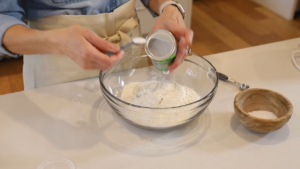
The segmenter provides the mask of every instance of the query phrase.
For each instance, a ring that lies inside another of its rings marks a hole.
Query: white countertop
[[[137,128],[123,121],[108,107],[99,89],[99,83],[97,78],[47,87],[34,90],[0,96],[0,169],[35,169],[46,160],[57,157],[63,157],[71,160],[75,165],[77,169],[163,169],[180,169],[184,168],[193,169],[203,168],[208,169],[265,169],[269,168],[276,169],[300,169],[300,73],[291,62],[291,53],[299,48],[300,38],[292,40],[239,50],[213,55],[206,57],[219,71],[230,76],[240,82],[248,84],[252,87],[263,88],[274,90],[286,96],[292,103],[294,107],[294,113],[287,125],[277,131],[267,134],[259,134],[245,129],[235,116],[233,106],[233,99],[240,89],[228,83],[220,82],[216,96],[207,109],[198,119],[185,127],[171,132],[152,132]]]

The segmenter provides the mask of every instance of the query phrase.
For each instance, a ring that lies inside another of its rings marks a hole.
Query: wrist
[[[160,8],[163,3],[168,1],[172,1],[170,0],[150,0],[149,5],[150,9],[159,15],[160,13]]]
[[[55,35],[55,31],[51,30],[47,31],[38,31],[37,29],[36,35],[38,36],[39,40],[42,45],[40,46],[43,46],[44,53],[59,54],[57,46],[58,42],[57,35]]]
[[[176,17],[175,18],[183,19],[182,15],[179,11],[177,7],[173,5],[167,5],[164,9],[162,13],[160,14],[162,15],[166,15],[172,18]]]
[[[186,14],[184,8],[183,9],[182,5],[175,1],[166,1],[162,4],[161,5],[159,11],[160,14],[162,14],[164,10],[166,10],[171,11],[177,13],[178,11],[181,14],[182,18],[183,19],[184,19]],[[175,12],[175,8],[176,8],[176,12]],[[166,8],[168,9],[165,9]]]
[[[178,11],[178,8],[176,6],[172,5],[167,5],[163,10],[163,12],[161,13],[168,12],[174,12]]]

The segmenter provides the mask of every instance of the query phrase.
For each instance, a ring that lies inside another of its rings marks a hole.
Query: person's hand
[[[110,68],[114,64],[121,60],[124,53],[123,51],[120,51],[120,47],[117,45],[106,41],[90,30],[77,25],[66,28],[48,31],[46,37],[50,43],[48,44],[48,48],[51,48],[51,53],[59,54],[68,56],[76,62],[84,69],[88,69],[105,70]],[[117,54],[115,55],[109,56],[105,54],[107,52],[113,52]]]
[[[178,42],[178,46],[177,53],[176,57],[174,61],[170,66],[169,64],[169,69],[171,72],[179,66],[183,61],[187,55],[188,49],[187,51],[188,47],[192,44],[193,39],[193,35],[194,35],[192,30],[186,28],[182,15],[175,6],[171,5],[169,5],[164,8],[163,12],[159,17],[152,31],[159,29],[162,29],[170,31],[174,36]]]

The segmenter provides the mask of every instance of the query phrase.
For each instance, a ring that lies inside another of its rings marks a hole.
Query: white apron
[[[43,30],[47,30],[63,28],[76,24],[80,25],[93,31],[99,36],[111,42],[118,43],[121,41],[128,41],[133,36],[141,36],[141,33],[135,8],[135,0],[131,0],[114,10],[114,12],[95,15],[57,15],[30,21],[29,26],[34,29]],[[70,58],[66,56],[50,54],[40,54],[38,55],[24,55],[24,62],[23,70],[24,88],[25,90],[37,88],[72,81],[99,76],[99,70],[84,70],[74,61]],[[131,55],[127,53],[123,56],[127,57]]]

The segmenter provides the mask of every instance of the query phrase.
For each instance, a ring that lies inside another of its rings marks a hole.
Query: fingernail
[[[120,54],[120,58],[123,58],[124,54],[124,51],[121,51]]]
[[[185,40],[183,37],[180,39],[180,43],[183,44],[184,44]]]
[[[190,42],[194,41],[193,40],[193,37],[194,33],[192,30],[190,35],[189,39],[190,37]]]
[[[121,48],[117,45],[113,44],[112,48],[117,51],[121,50],[119,49]]]
[[[173,72],[173,68],[169,66],[169,72],[173,73],[171,72]]]

